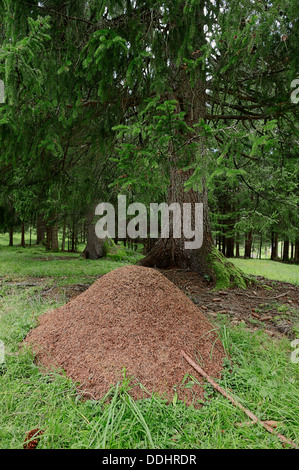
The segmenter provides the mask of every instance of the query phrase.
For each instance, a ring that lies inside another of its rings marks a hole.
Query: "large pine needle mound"
[[[214,325],[210,324],[203,314],[184,293],[162,274],[154,269],[137,266],[126,266],[110,272],[99,279],[87,290],[62,307],[46,313],[40,317],[39,325],[28,334],[26,341],[32,347],[39,365],[47,369],[63,369],[68,377],[77,382],[82,393],[99,400],[117,381],[122,380],[124,368],[134,386],[130,392],[135,399],[147,395],[137,383],[141,383],[149,393],[155,392],[171,400],[176,390],[179,399],[190,403],[194,397],[203,398],[203,388],[195,384],[192,389],[187,386],[186,373],[196,374],[181,356],[182,348],[193,358],[197,357],[207,373],[215,377],[220,375],[225,354]]]

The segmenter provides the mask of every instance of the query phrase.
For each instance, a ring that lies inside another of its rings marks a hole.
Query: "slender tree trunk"
[[[296,240],[295,245],[294,261],[297,263],[299,262],[299,240]]]
[[[37,218],[37,235],[36,244],[40,244],[44,243],[46,231],[46,223],[44,219],[42,214],[39,214]]]
[[[251,258],[252,240],[252,230],[250,230],[246,235],[245,241],[245,245],[244,258]]]
[[[63,252],[65,251],[65,247],[66,233],[66,221],[64,221],[63,228],[62,236],[61,251]]]
[[[262,234],[260,234],[260,238],[259,253],[259,259],[261,259],[262,255]]]
[[[291,242],[291,254],[290,259],[293,260],[294,256],[294,244],[295,243]]]
[[[14,232],[13,228],[10,228],[9,233],[9,246],[13,246],[14,245],[13,236],[14,236]]]
[[[218,249],[221,253],[221,236],[219,233],[218,238]]]
[[[46,248],[47,250],[51,250],[52,248],[52,226],[47,226],[46,229]]]
[[[283,254],[282,259],[285,263],[286,262],[289,260],[289,241],[287,238],[284,242],[283,247]]]
[[[22,222],[21,235],[21,245],[24,249],[26,247],[25,240],[25,224],[26,223]]]
[[[277,260],[278,256],[278,235],[272,231],[271,238],[271,260]]]
[[[234,256],[234,238],[232,237],[230,237],[226,239],[226,257],[229,258],[233,258]]]
[[[226,236],[224,235],[222,235],[222,247],[221,251],[224,256],[225,256],[226,252]]]
[[[239,258],[240,256],[240,248],[239,233],[236,233],[236,255],[235,253],[236,258]]]
[[[71,245],[71,251],[74,252],[75,252],[75,229],[74,224],[73,222],[72,230]]]

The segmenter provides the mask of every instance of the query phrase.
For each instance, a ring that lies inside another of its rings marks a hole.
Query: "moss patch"
[[[122,261],[127,255],[125,248],[123,245],[119,245],[115,244],[113,240],[109,239],[109,240],[105,241],[103,246],[103,250],[104,256],[105,256],[110,259],[118,261]]]
[[[238,268],[231,262],[227,260],[217,248],[213,247],[212,252],[208,256],[208,261],[211,267],[215,277],[215,290],[230,288],[228,287],[237,287],[241,288],[246,289],[249,282],[248,277]]]

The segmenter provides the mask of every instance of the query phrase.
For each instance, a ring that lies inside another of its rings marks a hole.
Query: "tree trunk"
[[[170,213],[169,222],[170,227],[169,238],[159,238],[150,252],[145,258],[140,261],[140,265],[162,268],[172,267],[187,268],[202,275],[212,275],[211,268],[207,262],[207,257],[211,251],[213,243],[210,227],[208,205],[208,196],[204,180],[203,183],[203,192],[200,194],[192,189],[188,191],[184,191],[184,182],[190,178],[190,170],[184,172],[178,171],[177,166],[174,164],[175,156],[170,171],[170,184],[168,192],[167,203],[169,205],[175,202],[180,204],[181,212],[180,219],[174,219],[173,214]],[[183,225],[183,204],[188,202],[191,206],[191,218],[193,230],[195,225],[195,203],[203,203],[203,242],[201,248],[195,249],[186,249],[185,243],[191,240],[187,239],[182,232],[181,238],[175,238],[173,233],[175,228],[179,222],[182,230]]]
[[[46,248],[47,250],[51,250],[52,246],[52,226],[47,226],[46,229]]]
[[[9,246],[13,246],[14,244],[13,239],[14,231],[12,227],[9,231]]]
[[[219,233],[218,238],[218,249],[221,253],[221,236]]]
[[[245,242],[245,246],[244,257],[245,259],[250,258],[251,258],[252,239],[252,230],[250,230],[246,235]]]
[[[233,258],[234,256],[234,238],[232,237],[226,239],[226,257],[229,258]]]
[[[221,251],[224,256],[225,256],[226,252],[226,236],[224,235],[222,235],[222,247]]]
[[[289,260],[289,241],[288,239],[284,241],[283,248],[283,254],[282,259],[285,263],[286,262]]]
[[[82,254],[85,259],[89,259],[96,260],[103,257],[104,256],[104,252],[103,248],[104,240],[99,239],[96,234],[95,229],[95,224],[88,224],[87,227],[87,244]]]
[[[236,252],[235,257],[238,258],[240,257],[240,246],[239,237],[239,233],[236,233]]]
[[[294,259],[295,263],[298,263],[299,261],[299,240],[296,240],[295,244],[295,248]]]
[[[54,225],[53,227],[52,225],[51,242],[51,248],[53,251],[57,251],[59,250],[58,235],[58,226]]]
[[[182,213],[176,219],[170,212],[169,223],[170,230],[168,238],[159,238],[150,252],[139,264],[146,266],[155,266],[163,269],[172,266],[183,268],[187,268],[200,274],[212,276],[212,270],[207,258],[214,247],[210,228],[207,190],[204,178],[202,178],[202,192],[195,189],[185,190],[185,183],[193,174],[194,169],[183,170],[183,168],[195,162],[195,155],[188,153],[188,148],[175,148],[171,138],[168,149],[169,177],[169,186],[167,196],[167,204],[178,203]],[[177,101],[177,113],[185,112],[185,121],[188,126],[194,126],[206,113],[206,92],[205,73],[199,68],[194,79],[194,83],[192,87],[185,70],[181,67],[176,67],[173,62],[170,78],[170,84],[172,88],[172,98]],[[195,204],[203,203],[202,247],[193,249],[184,244],[190,241],[183,232],[183,203],[189,203],[191,208],[191,228],[196,230],[195,217]],[[200,137],[197,145],[198,153],[204,161],[206,153],[206,146],[205,137]],[[203,40],[203,32],[204,24],[202,20],[203,6],[198,18],[198,46]],[[179,222],[181,227],[181,238],[176,238],[177,234],[173,233]],[[200,52],[196,51],[192,55],[192,59],[198,59]],[[191,133],[183,137],[187,140],[195,136]],[[179,134],[178,130],[172,132]]]
[[[95,214],[95,210],[96,204],[93,209],[88,214],[86,219],[87,235],[87,243],[82,255],[85,259],[89,259],[96,260],[103,257],[104,255],[103,245],[105,240],[98,238],[95,231],[95,225],[96,225],[93,221]],[[74,234],[74,229],[73,232]]]
[[[74,252],[75,252],[75,228],[73,223],[72,230],[71,245],[71,251]]]
[[[260,238],[259,251],[259,259],[261,259],[262,255],[262,234],[260,234]]]
[[[65,251],[65,247],[66,233],[66,222],[64,222],[63,227],[62,237],[61,250],[63,252]]]
[[[291,254],[290,259],[293,260],[294,256],[294,244],[295,243],[291,242]]]
[[[185,184],[193,174],[193,168],[196,163],[196,155],[205,161],[207,150],[206,138],[203,136],[193,141],[193,146],[196,142],[197,149],[190,151],[190,147],[183,145],[177,146],[176,139],[169,139],[168,157],[169,179],[169,186],[167,196],[167,204],[178,203],[182,214],[174,218],[172,213],[170,218],[170,230],[177,228],[179,223],[182,230],[183,221],[184,203],[189,203],[191,207],[191,230],[198,230],[195,221],[197,204],[202,204],[203,211],[202,238],[202,247],[192,249],[186,242],[190,242],[183,230],[180,238],[171,230],[168,238],[159,238],[150,253],[138,263],[144,266],[162,268],[175,267],[188,269],[214,281],[216,280],[216,263],[211,261],[217,259],[225,271],[225,260],[214,246],[210,226],[207,189],[204,177],[197,182],[201,185],[200,189],[193,188],[186,190]],[[199,67],[193,72],[192,85],[184,67],[177,67],[173,60],[169,57],[170,65],[169,85],[173,91],[169,93],[169,99],[175,99],[177,103],[177,113],[183,112],[185,123],[190,127],[198,124],[206,114],[206,81],[205,72]],[[194,61],[200,57],[200,47],[205,44],[204,33],[204,2],[201,2],[198,10],[197,27],[193,51],[191,56]],[[182,138],[186,142],[191,141],[196,135],[192,132],[179,136],[179,130],[177,126],[172,132]],[[228,284],[230,281],[230,275],[228,275]]]
[[[278,235],[272,231],[271,238],[271,260],[277,260],[278,256]]]
[[[39,214],[37,220],[37,235],[36,244],[40,244],[44,243],[46,231],[46,223],[43,217],[43,215]]]
[[[25,242],[25,223],[23,222],[22,221],[21,237],[21,245],[24,249],[26,247]]]

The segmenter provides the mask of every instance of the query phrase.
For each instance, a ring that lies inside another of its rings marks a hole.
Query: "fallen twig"
[[[235,426],[242,427],[246,427],[251,426],[257,423],[253,422],[254,421],[247,421],[245,422],[235,423]],[[265,421],[262,421],[273,428],[275,428],[277,427],[279,423],[276,421],[269,420]]]
[[[290,290],[282,294],[276,295],[278,296],[268,297],[264,297],[256,296],[253,298],[257,299],[264,300],[269,300],[278,299],[278,298],[286,296],[288,293],[289,295]],[[236,291],[236,295],[243,296],[245,296],[251,299],[252,299],[252,296],[245,293],[237,292]]]
[[[284,293],[273,297],[270,297],[270,299],[276,299],[287,295],[290,291],[288,291]]]
[[[38,283],[20,282],[4,282],[0,284],[4,286],[21,287],[28,287],[39,286],[39,284]]]
[[[275,435],[285,444],[291,445],[292,447],[297,448],[297,446],[295,443],[276,431],[264,421],[261,421],[259,418],[237,401],[212,379],[197,363],[195,363],[182,349],[181,354],[189,364],[203,377],[221,394],[233,403],[237,407],[241,409],[254,423],[257,423],[264,427],[267,431]]]

